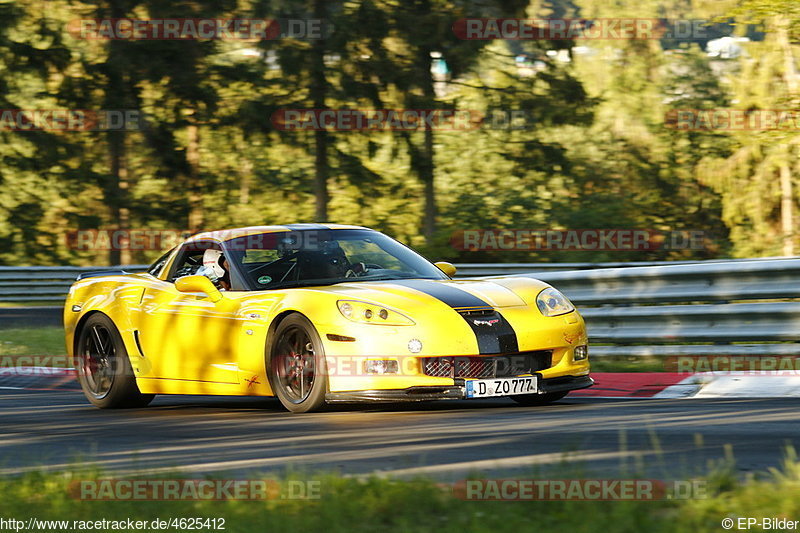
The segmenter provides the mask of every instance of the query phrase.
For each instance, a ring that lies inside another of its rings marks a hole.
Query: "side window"
[[[203,264],[203,255],[206,250],[211,248],[219,250],[219,246],[215,243],[192,242],[185,244],[179,252],[178,256],[172,266],[168,280],[172,282],[181,277],[196,274]]]
[[[174,247],[167,252],[156,260],[148,269],[147,272],[154,277],[158,277],[161,271],[164,267],[169,258],[175,249]]]

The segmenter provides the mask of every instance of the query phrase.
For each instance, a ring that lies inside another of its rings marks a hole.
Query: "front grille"
[[[465,317],[476,318],[491,316],[495,316],[497,313],[494,308],[486,308],[483,309],[460,310],[459,314]]]
[[[423,374],[434,377],[473,378],[484,378],[505,377],[536,372],[551,367],[552,351],[537,351],[497,356],[466,356],[432,357],[423,358],[422,363]]]

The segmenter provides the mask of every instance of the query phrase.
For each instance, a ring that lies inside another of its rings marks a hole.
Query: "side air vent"
[[[142,349],[140,342],[139,332],[138,330],[134,330],[134,337],[136,345],[140,355],[144,358],[145,356]]]

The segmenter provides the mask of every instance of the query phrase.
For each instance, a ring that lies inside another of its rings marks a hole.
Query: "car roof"
[[[292,231],[338,229],[370,229],[362,226],[335,224],[309,224],[294,224],[262,226],[254,226],[202,232],[191,236],[184,242],[189,242],[201,240],[212,240],[220,242],[224,242],[236,238],[265,233],[272,233]]]

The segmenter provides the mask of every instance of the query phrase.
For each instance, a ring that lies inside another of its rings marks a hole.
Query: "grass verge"
[[[276,480],[281,486],[312,481],[318,483],[319,497],[312,499],[276,499],[255,501],[83,501],[75,497],[74,485],[78,480],[101,480],[100,473],[77,470],[60,473],[34,473],[0,480],[0,496],[4,518],[78,521],[89,520],[153,520],[178,518],[225,519],[225,531],[322,531],[326,533],[347,532],[471,532],[570,531],[575,533],[601,531],[628,532],[720,532],[723,519],[744,517],[800,519],[800,465],[790,449],[790,456],[783,468],[745,481],[737,481],[732,469],[713,471],[704,478],[705,492],[700,498],[651,501],[541,501],[508,502],[468,501],[457,497],[449,486],[426,479],[403,481],[374,478],[362,480],[328,474],[295,476]],[[173,476],[159,476],[160,480],[177,478]],[[55,532],[66,528],[52,527]]]
[[[35,355],[60,356],[66,354],[63,328],[57,327],[43,327],[39,328],[22,328],[0,329],[0,356],[20,356]]]
[[[591,357],[591,346],[590,348],[590,359],[592,372],[665,372],[664,363],[663,358],[656,357],[630,356],[619,356]]]

